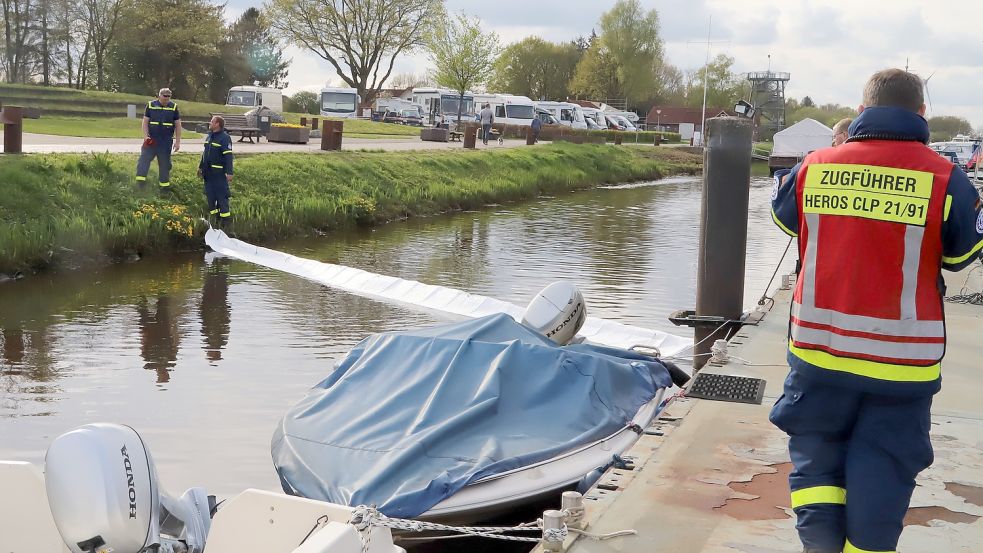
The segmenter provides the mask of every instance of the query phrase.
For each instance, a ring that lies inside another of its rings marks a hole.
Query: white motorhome
[[[245,107],[252,108],[262,106],[269,108],[277,112],[282,112],[283,108],[282,103],[282,90],[269,87],[247,86],[235,86],[229,90],[227,98],[226,106]]]
[[[321,89],[320,96],[320,115],[327,117],[353,118],[358,116],[358,110],[361,103],[361,98],[358,94],[356,88],[326,87]]]
[[[560,124],[577,129],[587,129],[587,124],[582,109],[579,105],[567,102],[546,101],[536,102],[536,107],[548,111],[558,120]]]
[[[412,89],[411,101],[422,106],[427,119],[427,124],[432,124],[437,116],[445,121],[456,121],[460,110],[463,119],[472,119],[475,113],[473,93],[469,92],[464,93],[462,105],[460,93],[448,89],[422,87]]]
[[[530,126],[536,114],[535,103],[527,97],[504,94],[474,94],[476,111],[480,112],[481,106],[488,103],[494,111],[494,122],[502,124],[524,126]]]
[[[608,114],[599,109],[595,108],[582,107],[582,109],[584,116],[593,119],[601,129],[614,129],[623,130],[622,125],[609,116]]]

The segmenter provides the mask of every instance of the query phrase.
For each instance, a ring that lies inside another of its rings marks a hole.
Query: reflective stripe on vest
[[[939,224],[943,216],[944,188],[940,197],[934,172],[857,163],[824,163],[825,159],[850,159],[840,152],[820,153],[797,183],[801,211],[800,234],[805,236],[798,292],[792,304],[789,351],[799,359],[818,367],[882,380],[904,382],[925,382],[937,379],[940,374],[940,361],[945,351],[945,330],[940,311],[918,294],[919,285],[926,286],[927,272],[920,268],[926,246],[926,226]],[[872,282],[883,276],[888,290],[879,300],[896,297],[897,305],[865,306],[862,296],[837,294],[836,287],[856,285],[850,282],[836,282],[833,271],[865,261],[846,261],[851,254],[845,250],[824,250],[823,259],[819,259],[819,241],[828,239],[837,244],[838,231],[849,232],[851,236],[862,236],[867,219],[878,236],[891,237],[886,249],[901,257],[894,266],[887,258],[875,259],[871,266]],[[823,307],[817,307],[817,271],[821,271],[824,294]],[[897,313],[892,318],[855,314],[862,313]],[[931,226],[933,238],[937,237],[937,228]],[[825,222],[834,225],[822,232]]]

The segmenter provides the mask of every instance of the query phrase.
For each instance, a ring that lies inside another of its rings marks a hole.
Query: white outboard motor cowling
[[[583,296],[577,287],[571,283],[560,281],[551,284],[545,288],[531,301],[522,317],[521,323],[535,330],[560,345],[565,345],[573,339],[586,320],[586,307]]]
[[[137,553],[160,546],[160,551],[187,551],[192,553],[202,551],[210,524],[210,501],[202,488],[192,488],[177,500],[160,491],[155,467],[150,452],[137,432],[129,426],[105,423],[97,423],[82,426],[56,438],[47,451],[45,459],[45,475],[48,500],[56,527],[72,553]],[[173,539],[161,539],[161,520],[165,521],[165,532],[172,535]]]

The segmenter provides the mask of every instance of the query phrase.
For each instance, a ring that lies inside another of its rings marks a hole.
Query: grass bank
[[[138,139],[142,137],[141,119],[117,118],[111,118],[93,119],[72,117],[58,118],[51,118],[43,117],[39,119],[24,119],[24,131],[28,133],[94,138],[129,138]],[[199,138],[203,135],[183,129],[182,138]]]
[[[258,242],[322,231],[353,224],[376,224],[400,218],[478,207],[488,203],[508,202],[605,184],[652,179],[675,174],[691,174],[700,171],[701,157],[678,149],[592,145],[558,144],[538,147],[474,151],[346,152],[325,155],[295,154],[259,154],[237,158],[232,203],[235,232],[241,239]],[[162,198],[154,191],[139,194],[132,183],[135,156],[103,154],[53,154],[0,157],[0,224],[0,273],[26,272],[116,258],[123,255],[200,248],[204,224],[198,219],[204,212],[202,187],[195,175],[197,156],[177,155],[171,177],[172,193]]]

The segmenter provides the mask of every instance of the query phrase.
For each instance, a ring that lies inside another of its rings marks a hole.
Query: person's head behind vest
[[[858,112],[862,112],[865,107],[894,107],[904,109],[924,116],[925,109],[923,89],[924,85],[923,80],[918,76],[898,68],[893,68],[880,71],[871,76],[864,88],[863,95],[863,104],[859,107]]]

